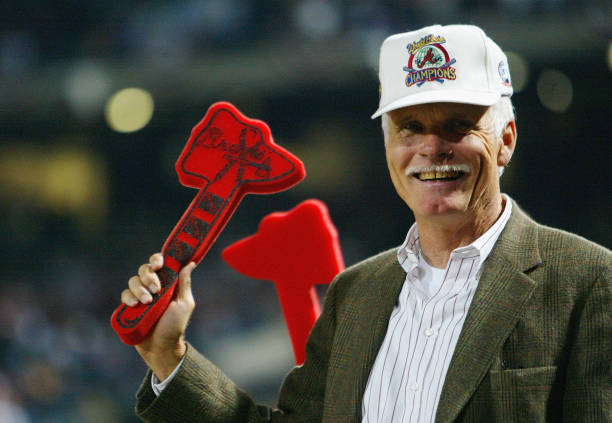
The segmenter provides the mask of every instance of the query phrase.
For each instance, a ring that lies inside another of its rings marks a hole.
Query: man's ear
[[[517,135],[516,124],[514,120],[510,120],[507,124],[501,136],[502,144],[498,154],[497,161],[498,166],[506,166],[509,162],[513,154],[515,148]]]

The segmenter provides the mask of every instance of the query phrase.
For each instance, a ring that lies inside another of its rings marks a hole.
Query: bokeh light
[[[537,83],[537,95],[543,105],[548,109],[557,113],[565,113],[569,108],[573,98],[573,88],[570,78],[560,71],[554,69],[550,69],[542,72],[539,77]]]
[[[107,102],[105,110],[106,119],[108,124],[113,130],[123,133],[135,132],[143,128],[148,124],[152,117],[154,109],[154,101],[152,95],[143,89],[137,88],[127,88],[117,92],[111,96]]]
[[[83,234],[95,232],[104,226],[108,207],[108,178],[105,164],[99,157],[86,150],[73,147],[50,147],[40,148],[24,146],[20,147],[8,147],[0,149],[0,200],[15,204],[22,204],[26,207],[38,208],[49,211],[57,215],[72,216]]]
[[[529,78],[529,68],[527,60],[521,55],[517,53],[510,51],[505,51],[506,55],[508,59],[510,70],[511,77],[513,88],[515,93],[521,92],[527,86]]]
[[[64,86],[64,94],[73,113],[77,116],[84,119],[93,117],[99,113],[109,92],[111,84],[107,70],[101,64],[87,61],[83,61],[75,64],[69,73],[67,74]]]
[[[297,5],[294,11],[295,24],[302,33],[313,38],[323,38],[332,36],[338,33],[341,28],[341,18],[339,12],[335,6],[330,2],[319,0],[306,0]]]

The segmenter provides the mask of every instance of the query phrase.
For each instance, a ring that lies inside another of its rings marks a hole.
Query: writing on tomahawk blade
[[[266,156],[265,145],[258,132],[252,128],[244,128],[241,130],[238,143],[229,143],[223,136],[223,131],[217,127],[211,127],[205,132],[204,136],[196,141],[196,147],[210,148],[224,151],[223,157],[227,162],[214,178],[213,182],[220,180],[234,165],[238,165],[236,180],[237,183],[241,183],[244,179],[245,168],[249,167],[254,168],[256,176],[264,179],[269,177],[271,169],[270,162],[270,158]],[[248,147],[247,137],[249,133],[258,140],[252,145]]]

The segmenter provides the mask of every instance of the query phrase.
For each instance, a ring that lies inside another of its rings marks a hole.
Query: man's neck
[[[492,202],[485,208],[477,213],[463,213],[459,215],[430,218],[415,217],[417,224],[422,254],[430,265],[437,268],[446,268],[452,251],[460,247],[470,245],[487,231],[499,218],[504,208],[506,199],[500,195],[499,200]]]

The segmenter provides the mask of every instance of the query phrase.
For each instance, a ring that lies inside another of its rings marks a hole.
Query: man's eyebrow
[[[461,112],[455,111],[456,112],[449,113],[447,120],[459,120],[478,121],[479,117],[472,113]]]
[[[473,127],[477,127],[479,125],[480,119],[479,117],[469,114],[468,115],[464,114],[457,113],[450,116],[443,121],[443,125],[451,125],[456,122],[464,122],[468,124]]]
[[[393,121],[396,122],[397,125],[401,125],[411,121],[419,121],[419,120],[414,114],[410,113],[402,116],[397,117],[397,119]]]

